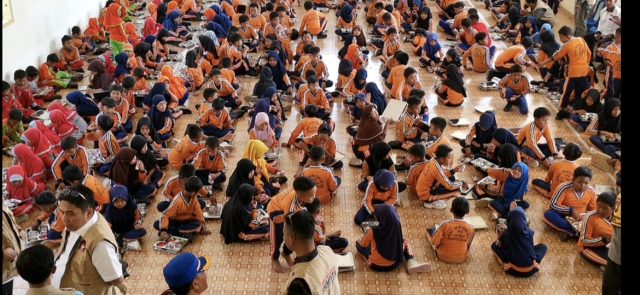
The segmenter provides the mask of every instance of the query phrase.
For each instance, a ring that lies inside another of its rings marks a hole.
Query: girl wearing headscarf
[[[155,83],[149,92],[143,100],[143,106],[147,115],[152,108],[152,101],[154,96],[158,95],[163,96],[167,104],[173,100],[174,96],[167,90],[168,79],[165,77],[163,80],[161,76],[159,81]],[[162,81],[167,81],[166,83]]]
[[[499,165],[499,161],[498,157],[501,146],[509,143],[514,146],[518,145],[516,136],[510,131],[504,128],[497,128],[493,134],[492,140],[490,144],[487,149],[487,155],[482,157],[494,163]]]
[[[82,138],[84,134],[79,132],[78,127],[74,126],[72,122],[68,121],[64,115],[60,110],[53,110],[49,112],[49,116],[52,123],[51,131],[55,134],[60,138],[64,138],[68,136],[72,136],[78,140]]]
[[[356,23],[353,12],[353,8],[350,4],[346,4],[339,10],[338,20],[336,24],[336,28],[335,33],[343,38],[350,34]]]
[[[74,91],[66,95],[66,100],[74,106],[77,113],[85,122],[85,127],[87,122],[93,121],[93,119],[99,112],[100,114],[100,109],[94,101],[85,96],[82,92],[78,91]],[[79,124],[75,126],[80,126]],[[88,126],[84,128],[86,129]]]
[[[50,113],[50,119],[51,117],[51,111],[57,110],[61,112],[63,116],[63,118],[67,121],[77,129],[75,134],[80,137],[74,137],[79,140],[86,134],[88,126],[86,122],[77,112],[67,108],[60,103],[61,102],[54,101],[47,106],[47,109]],[[74,91],[67,96],[67,100],[70,95],[74,93]],[[77,92],[81,95],[83,93]],[[61,136],[62,139],[65,136]]]
[[[346,96],[355,96],[358,94],[364,93],[365,86],[367,85],[367,79],[368,73],[365,69],[357,70],[355,76],[347,82],[343,90]],[[347,61],[345,58],[343,61]]]
[[[148,182],[146,178],[147,172],[142,162],[136,156],[136,151],[130,148],[125,147],[120,149],[113,162],[109,176],[113,183],[123,185],[130,189],[130,192],[137,202],[142,203],[150,204],[150,200],[149,197],[156,191],[156,187]],[[143,178],[143,182],[139,180]]]
[[[353,35],[355,40],[355,44],[356,44],[360,47],[362,52],[365,56],[368,55],[369,51],[367,48],[367,44],[368,44],[363,28],[359,25],[356,24],[353,29],[352,32]]]
[[[135,134],[143,137],[146,141],[148,150],[154,155],[157,164],[161,169],[165,168],[168,164],[168,157],[167,153],[163,151],[160,139],[158,134],[153,126],[150,118],[145,116],[146,117],[141,117],[138,121],[136,129]]]
[[[141,67],[145,72],[145,74],[149,75],[153,75],[158,64],[152,57],[153,53],[151,44],[145,42],[141,42],[134,47],[134,57],[141,66]],[[149,37],[153,37],[152,35]]]
[[[556,52],[560,50],[560,44],[556,40],[552,30],[550,28],[548,31],[539,31],[541,43],[539,52],[538,57],[538,63],[542,63],[546,61],[552,57]],[[545,78],[553,66],[554,66],[555,62],[553,62],[539,68],[541,76]]]
[[[453,64],[449,64],[447,68],[446,74],[446,78],[443,83],[436,91],[439,97],[439,102],[447,106],[452,107],[457,107],[463,104],[466,95],[466,91],[464,86],[464,82],[458,66]]]
[[[153,127],[154,127],[158,134],[159,139],[164,146],[168,140],[174,135],[172,131],[174,120],[169,110],[168,111],[167,103],[164,96],[160,95],[155,95],[152,99],[152,107],[150,111],[147,115],[150,119]]]
[[[275,149],[280,145],[276,138],[274,130],[271,128],[270,123],[269,116],[266,112],[261,112],[256,114],[254,128],[250,129],[249,134],[249,138],[258,140],[262,141],[265,145],[271,149]]]
[[[40,131],[44,138],[46,138],[52,146],[52,151],[56,157],[62,151],[60,146],[61,142],[61,137],[55,133],[40,120],[33,120],[28,124],[28,129],[36,129]]]
[[[143,183],[148,183],[156,187],[156,189],[163,185],[160,182],[164,176],[164,172],[161,171],[156,158],[152,149],[149,148],[148,143],[146,138],[141,135],[137,135],[132,138],[130,145],[132,149],[136,151],[136,155],[137,159],[141,161],[144,165],[145,170],[147,171],[146,176],[143,181]]]
[[[606,102],[603,111],[599,114],[597,118],[593,119],[585,132],[590,137],[589,139],[592,144],[605,153],[615,159],[619,159],[621,157],[617,153],[621,149],[620,145],[621,131],[621,101],[616,98],[609,98]]]
[[[220,62],[218,54],[218,48],[216,44],[215,40],[205,35],[199,35],[198,38],[199,42],[205,53],[205,58],[210,62],[213,67],[217,66]]]
[[[221,12],[222,13],[217,13],[215,17],[213,18],[213,22],[219,24],[224,30],[228,32],[232,25],[232,23],[229,17],[225,14]],[[212,6],[217,8],[220,9],[217,5]]]
[[[50,169],[53,163],[54,155],[54,145],[43,135],[39,129],[35,128],[29,128],[22,134],[21,138],[24,143],[29,146],[32,152],[42,160],[46,168]]]
[[[168,9],[167,3],[166,3],[162,2],[164,3],[159,4],[156,11],[156,22],[159,24],[163,24],[169,10]]]
[[[357,132],[354,138],[352,149],[357,159],[363,160],[370,155],[370,146],[376,143],[384,141],[386,134],[386,124],[381,120],[377,111],[373,105],[367,105],[363,110],[362,115]],[[356,160],[350,163],[351,166],[359,166]]]
[[[88,70],[92,72],[92,76],[91,83],[90,87],[97,90],[110,91],[111,86],[114,81],[114,78],[112,74],[106,72],[105,65],[101,61],[97,60],[93,60],[88,66]],[[126,63],[124,65],[126,68]]]
[[[275,196],[278,192],[280,188],[280,185],[277,180],[269,175],[279,173],[278,169],[268,164],[264,158],[265,153],[270,149],[260,140],[249,140],[243,155],[242,159],[249,159],[256,167],[256,172],[254,177],[255,185],[258,189],[260,191],[270,196]]]
[[[403,262],[405,262],[409,273],[423,272],[431,270],[431,265],[427,263],[418,263],[413,256],[413,251],[409,241],[404,239],[400,219],[394,206],[387,204],[377,204],[373,213],[379,225],[368,230],[360,240],[356,242],[356,249],[367,261],[367,266],[374,271],[383,272],[393,271]]]
[[[447,79],[446,72],[449,65],[455,65],[459,69],[462,65],[462,60],[458,52],[455,48],[450,48],[446,53],[445,58],[443,59],[439,69],[434,69],[438,75],[442,77],[442,79]],[[460,72],[459,73],[462,75]]]
[[[127,53],[123,52],[119,54],[114,58],[117,64],[116,69],[114,75],[116,83],[121,83],[125,76],[129,75],[131,73],[130,72],[127,66],[128,66],[128,61],[129,57]]]
[[[521,158],[520,153],[517,147],[510,143],[505,143],[498,148],[496,153],[498,166],[502,168],[510,168],[518,162],[521,162]]]
[[[18,217],[30,213],[33,209],[33,199],[45,189],[45,185],[42,183],[37,183],[33,180],[27,177],[22,167],[17,165],[9,167],[7,171],[6,188],[8,194],[8,198],[22,201],[20,205],[15,209],[13,210],[14,216]]]
[[[107,7],[106,15],[104,21],[104,25],[110,33],[109,40],[114,56],[118,55],[120,53],[124,51],[124,45],[127,41],[127,35],[124,30],[123,26],[124,22],[122,18],[126,17],[126,9],[116,3],[112,3]]]
[[[538,272],[542,260],[547,252],[547,247],[543,244],[534,245],[534,231],[529,228],[526,215],[523,209],[518,206],[511,208],[507,215],[508,223],[505,229],[498,230],[498,239],[491,246],[492,250],[506,273],[518,277],[528,277]]]
[[[16,145],[13,149],[13,153],[18,161],[19,166],[22,167],[26,177],[34,181],[39,185],[46,185],[46,173],[47,171],[42,159],[35,155],[31,149],[26,145],[21,143]]]
[[[115,236],[119,247],[123,247],[125,243],[127,243],[141,239],[146,235],[146,231],[143,227],[144,218],[139,211],[135,200],[130,199],[129,191],[125,186],[117,184],[111,188],[109,194],[111,203],[107,206],[104,217],[109,224]]]
[[[528,16],[521,25],[518,35],[516,39],[518,44],[519,43],[521,42],[522,38],[526,37],[530,37],[534,34],[538,32],[538,28],[536,24],[536,20],[534,16]]]
[[[495,185],[479,184],[474,189],[474,193],[480,200],[476,201],[476,206],[481,207],[485,207],[488,200],[484,197],[495,198],[488,205],[497,213],[500,218],[506,218],[510,208],[510,204],[515,201],[518,206],[528,210],[529,204],[523,200],[529,188],[529,173],[528,166],[522,162],[518,162],[510,168],[487,168],[488,175],[496,180]],[[478,205],[479,201],[482,204]]]
[[[185,27],[181,26],[181,22],[182,16],[179,10],[168,10],[170,11],[167,15],[162,24],[164,29],[166,29],[172,37],[179,38],[188,34],[188,32]]]
[[[365,190],[365,195],[362,201],[362,205],[354,217],[354,221],[357,225],[361,225],[363,222],[368,220],[374,212],[375,208],[374,205],[385,203],[392,206],[396,203],[399,190],[395,174],[391,171],[381,168],[373,176],[369,176],[370,179],[367,179]],[[394,167],[392,163],[390,167]]]
[[[383,93],[379,90],[378,86],[373,82],[368,82],[364,88],[364,92],[363,93],[369,97],[369,101],[376,107],[378,114],[382,114],[386,108],[387,104],[387,102],[385,98]]]
[[[143,38],[145,38],[151,35],[156,35],[161,28],[162,30],[163,26],[162,25],[157,23],[152,15],[145,20],[143,31]]]
[[[432,73],[440,65],[442,60],[444,56],[444,52],[441,45],[438,41],[436,33],[431,33],[427,36],[427,40],[422,50],[422,55],[419,60],[421,67],[427,67],[429,73]]]
[[[463,153],[468,157],[475,157],[475,155],[479,153],[478,157],[483,154],[486,154],[486,149],[485,145],[488,145],[493,139],[493,134],[498,128],[494,112],[488,111],[481,115],[479,121],[473,125],[466,138],[460,141]]]
[[[355,43],[350,43],[350,45],[348,45],[346,54],[345,54],[344,58],[350,61],[353,65],[354,69],[358,70],[363,69],[366,65],[367,62],[363,56],[362,52],[360,51],[360,47]]]
[[[161,74],[169,79],[170,85],[169,90],[175,95],[178,100],[179,105],[183,105],[187,101],[189,97],[189,93],[186,87],[182,78],[177,77],[175,76],[172,68],[166,65],[161,68]]]
[[[225,194],[227,198],[233,197],[238,189],[241,185],[246,184],[254,186],[254,179],[256,171],[256,166],[248,159],[241,159],[237,164],[235,169],[229,178],[229,182],[227,186]]]
[[[260,73],[258,82],[254,85],[253,92],[253,96],[262,97],[266,89],[272,87],[275,89],[277,86],[275,82],[273,80],[273,75],[270,68],[268,67],[263,67]]]
[[[234,242],[247,242],[267,237],[270,230],[268,222],[260,224],[254,223],[254,217],[258,215],[257,209],[255,204],[254,199],[258,194],[258,189],[251,185],[244,183],[238,187],[234,195],[224,206],[221,216],[222,221],[220,231],[224,238],[226,244],[230,244]]]
[[[105,33],[100,26],[97,18],[90,18],[88,22],[88,26],[84,33],[85,36],[90,38],[91,41],[98,43],[102,43],[106,41]]]
[[[267,67],[271,70],[273,78],[278,90],[286,91],[290,91],[291,84],[284,63],[279,54],[275,51],[270,51],[268,54],[268,60]]]
[[[573,103],[573,108],[571,112],[571,119],[569,122],[573,126],[580,132],[582,132],[590,126],[590,121],[585,122],[581,120],[581,115],[585,115],[588,113],[596,114],[600,114],[603,110],[603,106],[599,99],[601,95],[599,90],[591,88],[583,92],[582,98],[581,98]]]
[[[205,26],[205,30],[206,28],[207,32],[211,32],[215,34],[216,38],[215,39],[210,37],[208,37],[215,41],[219,39],[226,39],[228,35],[228,32],[223,26],[216,22],[212,21],[209,21]]]
[[[125,22],[124,29],[127,36],[128,43],[134,46],[136,45],[143,40],[142,39],[139,35],[138,36],[137,29],[134,23],[130,22],[126,23]]]
[[[534,47],[537,43],[538,46],[542,44],[543,42],[541,38],[542,33],[547,31],[551,31],[553,37],[553,33],[551,24],[547,23],[546,23],[541,26],[539,31],[536,32],[530,36],[532,43],[533,41]]]
[[[386,142],[379,142],[372,145],[371,149],[371,153],[365,160],[363,164],[361,178],[362,180],[358,186],[358,189],[363,192],[367,189],[369,182],[373,177],[379,170],[384,169],[388,170],[393,173],[396,173],[394,164],[392,160],[389,155],[391,148]]]
[[[346,84],[356,76],[357,70],[353,69],[353,64],[349,60],[341,59],[338,68],[338,73],[339,75],[336,83],[335,90],[341,93],[344,89]]]

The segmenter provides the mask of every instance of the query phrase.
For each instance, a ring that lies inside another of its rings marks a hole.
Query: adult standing
[[[2,239],[3,259],[2,268],[3,268],[2,275],[2,295],[11,295],[13,291],[13,280],[18,274],[16,267],[16,260],[18,255],[22,249],[22,246],[20,229],[15,220],[13,214],[9,208],[2,206]]]
[[[618,194],[615,208],[611,223],[613,226],[614,231],[608,253],[607,263],[603,277],[602,290],[602,295],[613,295],[621,293],[621,281],[622,277],[621,270],[621,194]]]
[[[121,263],[117,254],[117,242],[109,225],[103,216],[95,211],[95,205],[92,191],[84,186],[79,186],[75,190],[64,190],[59,198],[58,210],[63,214],[63,222],[66,228],[63,237],[62,243],[57,252],[56,259],[56,271],[53,277],[53,286],[57,288],[73,288],[87,294],[126,294],[126,287],[123,276]]]
[[[585,36],[588,32],[587,25],[590,10],[595,1],[593,0],[575,0],[574,16],[575,24],[575,29],[574,36],[581,37]]]

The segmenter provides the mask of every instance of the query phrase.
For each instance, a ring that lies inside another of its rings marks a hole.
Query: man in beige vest
[[[92,191],[83,185],[71,189],[65,189],[59,197],[59,209],[63,217],[63,222],[66,228],[63,234],[63,239],[56,256],[56,272],[53,276],[53,287],[58,288],[73,288],[86,294],[105,295],[126,294],[126,288],[122,272],[122,267],[117,252],[117,243],[109,225],[102,215],[95,211],[95,205]]]
[[[296,254],[294,265],[284,291],[285,294],[314,294],[331,295],[340,294],[340,288],[338,278],[338,267],[335,261],[335,255],[330,247],[321,245],[316,247],[313,237],[314,237],[315,223],[313,216],[305,210],[292,213],[285,216],[284,235],[284,241],[286,246]]]
[[[29,283],[29,289],[25,295],[83,295],[83,293],[72,289],[57,289],[51,285],[51,278],[56,270],[53,250],[41,244],[39,244],[28,248],[21,252],[17,259],[16,265],[17,270],[21,277]]]
[[[9,208],[2,206],[2,238],[3,260],[2,265],[3,269],[2,276],[2,295],[6,294],[11,295],[13,290],[13,280],[18,274],[16,270],[16,259],[22,248],[21,239],[22,234],[20,228],[16,223],[13,214]]]

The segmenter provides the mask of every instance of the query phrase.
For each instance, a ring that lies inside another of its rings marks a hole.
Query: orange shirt
[[[572,182],[567,182],[558,186],[556,190],[554,191],[551,199],[550,208],[558,212],[564,213],[568,215],[573,211],[574,211],[580,214],[597,209],[596,208],[596,202],[597,198],[596,193],[593,187],[589,186],[584,192],[580,193],[576,192]]]
[[[304,138],[311,137],[316,135],[320,127],[324,121],[318,118],[304,117],[298,124],[292,133],[290,138],[288,144],[293,144],[298,136],[302,133]]]
[[[459,0],[442,0],[440,3],[440,7],[444,10],[451,5],[455,4],[456,3],[461,1]]]
[[[373,201],[381,202],[380,201],[392,206],[395,204],[398,198],[398,185],[396,181],[391,190],[384,192],[379,191],[374,183],[370,182],[365,192],[365,197],[363,200],[363,205],[369,213],[373,213],[375,210]]]
[[[195,85],[196,87],[200,87],[204,82],[204,75],[202,70],[199,65],[197,67],[193,68],[187,68],[187,73]]]
[[[123,25],[124,24],[117,24],[119,25],[115,25],[107,27],[108,31],[110,32],[109,39],[115,41],[120,42],[122,43],[127,42],[127,36],[124,30]]]
[[[280,192],[269,201],[266,211],[271,216],[273,216],[275,212],[282,212],[282,215],[276,216],[273,220],[274,223],[280,224],[284,223],[284,217],[291,212],[297,212],[303,210],[303,205],[298,201],[296,192],[292,189]]]
[[[144,77],[139,79],[138,79],[134,85],[134,90],[137,91],[146,91],[150,90],[149,84]]]
[[[396,40],[397,41],[387,41],[384,43],[383,54],[384,55],[388,57],[392,57],[393,56],[399,51],[400,51],[400,45],[401,47],[400,41]]]
[[[184,14],[190,11],[192,12],[196,12],[197,10],[195,0],[184,0],[182,4],[180,10],[182,14]]]
[[[50,85],[50,82],[56,79],[55,75],[52,70],[47,63],[43,63],[45,64],[42,64],[39,70],[39,83],[41,83],[45,85]]]
[[[408,187],[410,193],[414,195],[417,195],[416,185],[417,185],[420,176],[423,170],[426,168],[428,161],[427,162],[426,160],[421,162],[415,163],[410,167],[407,177],[406,183]]]
[[[505,67],[506,64],[514,62],[520,65],[525,65],[526,49],[521,45],[513,45],[503,50],[496,58],[495,63],[495,67]]]
[[[479,73],[484,73],[488,71],[490,62],[490,54],[489,49],[485,46],[475,43],[463,54],[463,66],[466,67],[468,59],[471,58],[473,70]]]
[[[212,159],[209,155],[206,148],[201,150],[197,153],[194,161],[194,165],[197,170],[207,170],[212,173],[222,172],[226,172],[226,163],[224,159],[224,153],[219,149]]]
[[[301,98],[302,102],[302,106],[303,108],[307,106],[308,105],[315,105],[321,110],[329,110],[331,109],[329,105],[329,103],[322,89],[317,89],[316,95],[314,96],[311,92],[310,90],[305,91],[303,94]]]
[[[248,26],[247,30],[243,30],[240,26],[239,28],[239,32],[243,39],[244,40],[256,40],[259,38],[257,33],[256,29],[251,26]]]
[[[385,258],[378,252],[378,247],[375,240],[373,236],[373,230],[368,230],[362,238],[361,240],[356,243],[365,248],[371,247],[371,251],[367,263],[368,265],[385,266],[390,266],[396,263]]]
[[[462,181],[452,181],[448,178],[451,176],[450,170],[446,169],[446,170],[438,163],[436,159],[430,159],[419,177],[417,182],[416,191],[421,201],[436,201],[438,196],[432,196],[430,191],[440,185],[449,190],[453,190],[462,187]]]
[[[551,185],[551,192],[555,192],[558,186],[563,183],[571,181],[573,176],[574,171],[578,166],[575,162],[569,161],[565,159],[559,159],[551,165],[547,174],[545,181]]]
[[[577,245],[580,250],[586,248],[599,247],[603,247],[607,245],[603,242],[603,237],[605,237],[610,241],[613,234],[613,227],[610,221],[599,216],[596,211],[592,211],[585,214],[583,218],[582,228],[580,229],[580,237]]]
[[[299,73],[304,74],[301,70],[304,65],[306,65],[311,58],[311,55],[309,54],[302,54],[299,59],[294,68],[294,70],[297,72],[301,72]]]
[[[401,92],[402,100],[406,101],[409,97],[412,90],[415,89],[423,89],[423,87],[420,81],[416,81],[414,85],[411,85],[404,80],[404,77],[401,81],[401,85],[403,85],[398,89],[402,91]]]
[[[443,222],[434,232],[432,236],[428,236],[436,251],[438,259],[447,263],[463,263],[467,258],[469,251],[469,246],[474,237],[474,227],[465,221],[460,219],[453,219]]]
[[[337,190],[338,186],[333,174],[329,168],[319,165],[317,166],[310,166],[306,168],[302,171],[302,175],[313,179],[317,187],[316,196],[322,204],[327,204],[330,202],[334,192]]]
[[[530,88],[528,80],[526,77],[522,76],[521,77],[519,81],[516,81],[513,76],[510,74],[504,78],[499,82],[500,87],[505,88],[503,87],[509,88],[513,90],[514,94],[519,95],[523,95],[529,93]]]
[[[67,153],[63,150],[55,159],[52,165],[52,170],[54,177],[54,179],[58,180],[62,179],[62,164],[65,163],[69,165],[75,166],[79,167],[84,175],[89,175],[89,162],[87,153],[86,149],[82,146],[78,145],[76,154],[72,155]]]
[[[120,147],[115,136],[110,130],[100,137],[99,144],[99,149],[101,154],[105,160],[106,163],[111,163],[119,151]]]
[[[308,44],[312,46],[313,47],[317,47],[317,44],[313,41],[312,41],[308,43],[303,42],[299,42],[296,47],[296,54],[302,57],[303,56],[305,56],[304,51],[304,47]],[[303,65],[309,60],[311,56],[310,55],[306,55],[307,57],[304,61]]]
[[[421,35],[416,35],[413,40],[411,44],[419,49],[422,49],[426,43],[427,39],[427,38]],[[417,51],[413,53],[416,53],[417,55]]]
[[[327,160],[333,160],[334,157],[335,159],[336,151],[336,145],[335,141],[331,138],[329,137],[326,141],[322,142],[319,138],[317,134],[307,139],[306,138],[304,142],[308,145],[313,146],[322,146],[325,151],[325,153]]]
[[[220,6],[226,15],[230,18],[234,17],[235,15],[235,13],[234,6],[229,3],[225,1],[221,1],[221,2]]]
[[[172,149],[169,155],[169,162],[173,167],[177,169],[181,167],[185,163],[190,162],[195,157],[196,153],[204,147],[204,143],[196,143],[192,142],[189,136],[184,136],[180,142]]]
[[[326,16],[316,10],[310,10],[305,13],[302,19],[299,32],[303,32],[305,30],[309,31],[312,35],[316,35],[321,33],[322,29],[321,24],[322,20],[326,19]]]
[[[421,119],[421,115],[417,115],[413,116],[405,112],[400,119],[396,124],[396,133],[395,131],[397,141],[404,142],[410,139],[415,139],[418,135],[419,128],[413,126],[414,122]]]
[[[339,17],[338,16],[338,20],[336,26],[337,29],[347,29],[351,30],[355,27],[356,23],[355,24],[355,19],[354,17],[350,23],[348,23],[343,19]]]
[[[125,97],[122,97],[120,103],[116,104],[115,110],[120,116],[121,121],[124,125],[129,119],[129,113],[130,105],[128,101]]]
[[[354,78],[357,72],[355,69],[353,70],[352,70],[349,76],[347,76],[339,75],[336,84],[336,89],[341,89],[345,87],[348,82]]]
[[[108,205],[110,202],[109,192],[107,188],[106,189],[102,182],[95,177],[91,175],[86,175],[82,183],[85,186],[90,189],[93,193],[94,198],[95,202],[99,205]]]
[[[221,97],[233,96],[234,98],[237,97],[236,91],[235,90],[229,81],[222,79],[221,78],[220,85],[216,85],[215,83],[211,83],[209,87],[216,89],[218,96]]]
[[[170,220],[182,221],[199,220],[203,226],[205,222],[203,213],[197,198],[193,198],[189,201],[186,200],[181,191],[171,202],[170,204],[161,216],[160,225],[161,229],[167,230],[170,224]]]
[[[322,60],[318,60],[317,64],[315,66],[313,65],[311,60],[308,60],[303,66],[301,70],[301,74],[304,75],[307,71],[312,70],[316,73],[316,78],[319,80],[323,80],[327,78],[328,76],[328,70],[325,64]]]
[[[59,55],[62,59],[63,62],[70,63],[76,60],[80,59],[80,54],[78,48],[72,46],[71,50],[67,50],[63,48],[62,47],[59,51]]]
[[[168,201],[170,201],[174,199],[178,194],[184,190],[184,186],[181,182],[180,184],[179,176],[176,175],[168,180],[165,186],[165,190],[164,190],[163,194]],[[198,197],[205,197],[209,194],[208,190],[204,187],[198,192]]]
[[[468,13],[466,11],[462,11],[462,12],[454,16],[453,28],[458,30],[462,28],[462,21],[468,17]]]
[[[569,58],[567,78],[583,77],[588,75],[589,71],[589,62],[591,58],[591,51],[585,41],[579,37],[573,37],[556,52],[552,58],[555,61],[565,57]]]
[[[259,14],[256,18],[249,16],[249,20],[248,22],[256,31],[260,32],[264,31],[265,25],[266,27],[267,22],[264,16],[260,15]]]
[[[621,49],[618,44],[613,43],[606,47],[602,54],[604,59],[609,61],[613,66],[613,77],[616,79],[621,79]]]
[[[538,159],[542,159],[546,156],[542,152],[537,145],[541,137],[545,137],[548,146],[553,155],[554,154],[557,153],[554,138],[552,137],[550,128],[548,125],[545,129],[541,130],[536,127],[535,122],[531,122],[523,127],[518,134],[517,139],[518,143],[527,147],[533,151]]]
[[[234,71],[229,69],[223,68],[221,70],[220,68],[221,75],[229,82],[233,84],[234,83],[238,84],[239,82]]]
[[[442,85],[440,89],[440,92],[446,92],[447,98],[449,102],[449,103],[456,104],[460,104],[464,102],[464,98],[463,94],[458,92],[452,88],[450,88],[446,85]]]
[[[231,119],[227,111],[224,109],[221,110],[219,115],[216,115],[216,110],[209,108],[201,117],[199,122],[201,127],[208,126],[212,126],[221,129],[228,128],[232,128],[232,124]]]
[[[386,82],[390,84],[394,84],[400,82],[403,78],[404,80],[404,72],[407,67],[407,65],[397,64],[396,65],[392,67],[386,80]]]

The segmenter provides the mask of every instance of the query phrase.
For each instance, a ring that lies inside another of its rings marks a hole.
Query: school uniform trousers
[[[380,266],[373,264],[368,264],[369,268],[375,271],[380,272],[387,272],[395,270],[403,261],[396,261],[395,263],[389,266]],[[405,261],[413,259],[414,255],[412,248],[408,240],[404,239],[403,246],[403,254]],[[357,241],[355,245],[359,254],[368,260],[371,253],[371,247],[362,247]]]
[[[546,143],[544,144],[539,144],[537,145],[545,157],[544,158],[544,159],[538,159],[536,155],[533,150],[528,147],[524,146],[525,145],[520,146],[520,151],[530,157],[537,160],[543,160],[549,157],[553,155],[552,154],[551,151]]]
[[[203,185],[211,185],[213,189],[221,189],[223,184],[226,180],[227,178],[225,174],[223,173],[219,173],[221,174],[216,177],[215,177],[213,182],[212,184],[209,180],[209,176],[210,172],[207,170],[196,170],[195,175],[202,181]]]
[[[548,209],[544,214],[543,221],[552,227],[560,231],[564,232],[568,234],[572,237],[577,237],[579,233],[578,233],[566,219],[566,215],[560,212],[556,211],[552,209]]]
[[[206,125],[208,126],[202,126],[203,133],[208,136],[213,136],[217,138],[221,138],[225,136],[229,133],[231,132],[235,132],[235,128],[220,128],[210,125]]]
[[[190,220],[186,221],[170,220],[167,230],[168,233],[173,236],[181,236],[185,233],[191,233],[196,229],[201,226],[201,222],[198,220]],[[153,225],[154,229],[159,230],[161,229],[159,224],[160,220],[156,220]]]
[[[621,150],[620,145],[618,144],[605,143],[602,140],[599,136],[595,135],[589,138],[590,142],[603,152],[608,155],[615,159],[619,159],[620,157],[615,153]]]
[[[270,219],[270,223],[271,241],[271,256],[272,260],[278,260],[280,256],[280,245],[282,245],[284,255],[290,255],[293,251],[291,250],[283,243],[284,239],[284,222],[280,223],[274,222],[274,219],[279,216],[285,213],[282,211],[276,211],[269,215]]]
[[[491,248],[495,255],[499,258],[502,263],[510,263],[515,265],[516,261],[509,261],[507,257],[506,251],[505,249],[511,245],[503,245],[502,247],[497,245],[497,241],[491,244]],[[534,245],[534,250],[536,257],[535,261],[540,264],[548,250],[547,246],[543,244]],[[529,277],[539,271],[536,267],[530,271],[525,273],[517,271],[511,268],[505,272],[516,277]]]
[[[507,104],[512,105],[514,105],[518,107],[521,114],[527,114],[528,112],[528,105],[526,100],[525,95],[519,95],[514,92],[512,88],[506,87],[505,92],[505,97],[507,100]],[[515,96],[515,99],[512,101],[508,99],[512,97]]]

